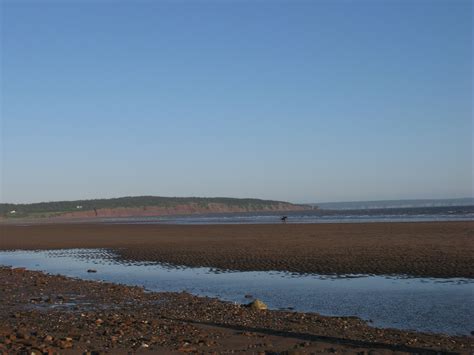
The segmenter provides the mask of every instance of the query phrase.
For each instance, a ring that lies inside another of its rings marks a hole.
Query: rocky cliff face
[[[193,214],[216,213],[238,213],[249,212],[294,211],[310,209],[312,207],[301,205],[296,205],[288,203],[278,203],[267,206],[263,208],[247,208],[219,203],[210,203],[205,206],[197,204],[191,203],[170,207],[148,206],[128,208],[106,208],[94,210],[68,212],[60,215],[56,218],[73,218],[106,217],[136,217],[157,216],[176,215]]]

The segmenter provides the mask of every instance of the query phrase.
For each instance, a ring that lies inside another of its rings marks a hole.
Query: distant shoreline
[[[204,213],[195,211],[186,213],[186,209],[180,213],[167,212],[169,213],[154,214],[151,208],[148,215],[141,215],[141,210],[135,211],[139,213],[131,216],[123,211],[115,216],[111,215],[98,216],[82,215],[67,215],[39,218],[26,217],[0,218],[0,224],[23,225],[65,223],[106,223],[129,224],[172,224],[183,225],[192,224],[196,225],[205,224],[282,224],[281,216],[287,216],[286,223],[310,224],[315,223],[384,223],[388,222],[401,223],[431,222],[468,221],[474,220],[474,205],[462,205],[458,206],[446,206],[372,209],[312,209],[293,207],[277,210],[265,210],[248,212],[228,211],[210,212],[207,208]]]
[[[403,208],[412,208],[435,207],[467,206],[474,206],[474,197],[467,197],[465,198],[435,199],[413,199],[391,200],[380,200],[358,201],[325,202],[313,203],[309,203],[309,205],[316,205],[322,209],[350,210],[357,209],[366,209]]]
[[[208,198],[188,197],[184,198],[151,196],[137,196],[106,199],[63,201],[58,201],[27,204],[10,204],[6,203],[0,204],[0,219],[4,220],[26,218],[34,219],[87,218],[160,216],[211,213],[227,213],[291,211],[310,210],[315,207],[307,205],[298,205],[282,201],[254,199],[220,198]]]

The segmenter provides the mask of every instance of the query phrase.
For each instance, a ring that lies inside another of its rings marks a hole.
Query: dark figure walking
[[[286,216],[284,216],[279,219],[284,223],[288,222],[287,221],[287,218],[289,217]]]

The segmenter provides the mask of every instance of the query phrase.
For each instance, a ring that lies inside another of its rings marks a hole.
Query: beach
[[[474,222],[431,222],[425,223],[286,224],[262,225],[158,225],[92,223],[0,225],[0,250],[25,249],[104,248],[113,250],[122,260],[141,261],[153,261],[188,266],[200,266],[231,270],[287,271],[296,273],[402,275],[433,277],[474,277]]]
[[[106,352],[116,354],[151,352],[165,354],[177,353],[212,354],[230,353],[263,354],[299,354],[322,353],[371,354],[403,354],[408,353],[431,354],[470,353],[473,348],[472,337],[463,337],[421,333],[391,329],[376,329],[356,317],[324,317],[314,313],[259,310],[210,298],[192,296],[187,293],[161,293],[145,292],[142,288],[74,279],[21,269],[0,268],[0,294],[2,301],[0,305],[0,351],[26,354],[59,353],[97,354]]]
[[[116,354],[133,352],[218,354],[236,352],[256,354],[301,354],[324,353],[375,354],[434,353],[471,353],[474,345],[472,336],[440,334],[372,326],[370,321],[351,316],[326,316],[282,309],[260,310],[246,306],[255,298],[245,295],[245,302],[236,303],[209,297],[196,296],[186,292],[151,292],[142,287],[99,281],[87,280],[5,266],[0,268],[0,299],[0,350],[9,353],[112,353]],[[473,278],[473,222],[431,222],[427,223],[394,223],[243,225],[157,225],[102,223],[82,223],[1,225],[0,250],[55,250],[80,248],[84,254],[89,250],[110,250],[120,263],[158,262],[164,265],[207,267],[219,270],[267,271],[276,270],[297,274],[309,273],[346,275],[355,274],[413,276],[432,278]]]

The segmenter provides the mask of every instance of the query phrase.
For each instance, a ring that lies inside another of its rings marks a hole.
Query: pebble
[[[241,349],[255,349],[268,353],[286,353],[297,343],[297,348],[312,354],[316,342],[298,342],[290,337],[285,349],[269,335],[259,332],[258,329],[266,329],[273,332],[287,332],[313,334],[322,337],[358,340],[365,343],[374,342],[378,344],[405,344],[411,339],[417,339],[416,347],[420,349],[436,349],[456,352],[471,347],[469,337],[436,336],[425,334],[386,329],[382,332],[357,318],[343,317],[324,317],[316,314],[281,311],[260,311],[268,307],[261,301],[256,299],[245,307],[209,298],[193,296],[187,293],[160,293],[146,292],[143,288],[80,280],[28,271],[13,274],[0,266],[0,277],[2,304],[7,306],[0,309],[0,353],[24,353],[24,348],[31,353],[40,349],[41,353],[75,351],[92,354],[101,351],[112,353],[121,353],[160,349],[171,351],[221,353]],[[62,298],[74,299],[77,310],[65,306],[52,308],[52,304],[40,303],[41,309],[31,306],[30,300],[38,297],[38,288],[33,285],[47,282],[49,290],[61,291],[61,294],[47,296],[56,301]],[[229,343],[229,329],[242,329],[238,332],[232,332],[232,339],[240,344]],[[200,324],[220,324],[225,328],[211,329]],[[340,344],[330,344],[339,353],[345,347]]]

